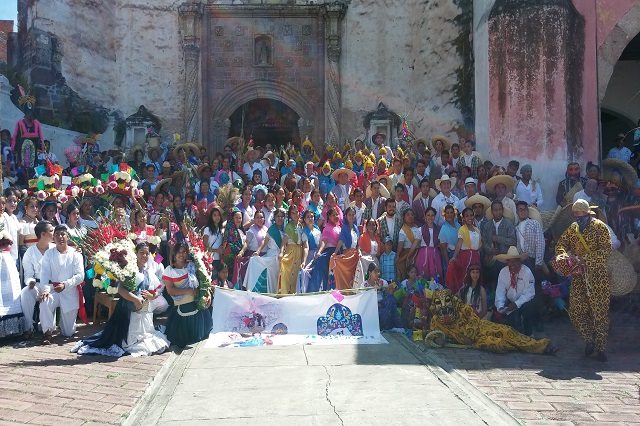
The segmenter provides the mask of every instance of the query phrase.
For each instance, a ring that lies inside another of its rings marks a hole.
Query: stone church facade
[[[640,91],[640,53],[640,0],[441,0],[433,3],[420,0],[113,0],[58,0],[19,0],[19,53],[14,64],[36,90],[41,114],[55,116],[65,105],[59,94],[69,93],[123,121],[144,106],[163,122],[162,133],[168,135],[176,132],[217,152],[228,137],[241,133],[258,139],[300,142],[307,134],[320,152],[328,143],[340,144],[358,137],[368,140],[375,131],[384,131],[392,142],[397,139],[399,118],[405,118],[416,136],[448,135],[453,139],[473,136],[480,151],[498,163],[513,158],[532,164],[546,192],[551,194],[568,160],[599,162],[611,132],[600,118],[606,113],[620,118],[626,127],[640,119],[640,104],[625,98]]]

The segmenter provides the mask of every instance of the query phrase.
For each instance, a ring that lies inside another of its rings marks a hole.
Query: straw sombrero
[[[212,170],[213,172],[212,166],[207,163],[203,163],[197,167],[197,174],[198,178],[201,178],[201,175],[203,171],[207,168],[209,168],[211,172]]]
[[[390,194],[389,190],[385,187],[386,186],[381,184],[380,187],[380,195],[385,198],[389,198],[390,196]],[[366,192],[366,197],[369,198],[371,197],[371,186],[370,183],[367,187]]]
[[[476,194],[466,199],[464,203],[466,208],[471,208],[476,204],[481,204],[484,206],[485,210],[490,208],[491,204],[491,201],[486,197],[479,194]]]
[[[348,180],[350,180],[355,176],[355,172],[347,168],[342,168],[336,169],[332,174],[332,178],[337,181],[338,176],[343,173],[346,173],[348,176]]]
[[[443,181],[450,181],[451,183],[451,187],[454,187],[457,181],[456,177],[450,178],[447,174],[443,174],[441,178],[435,180],[435,185],[434,185],[438,191],[442,191],[441,190],[440,186]]]
[[[520,254],[517,248],[513,246],[510,246],[506,254],[500,254],[496,256],[496,260],[505,263],[509,260],[512,259],[519,259],[524,260],[530,256],[526,253],[524,253]]]
[[[511,221],[515,221],[515,216],[513,211],[508,207],[503,207],[503,216],[511,220]],[[486,214],[485,214],[487,219],[492,220],[493,216],[491,211],[491,207],[490,207],[486,209]]]
[[[449,150],[451,146],[451,141],[450,143],[449,139],[442,135],[436,135],[431,138],[431,146],[434,151],[435,151],[435,143],[438,139],[439,140],[443,142],[443,150]]]
[[[161,190],[164,185],[171,185],[172,181],[172,178],[168,178],[160,180],[156,186],[154,193],[154,196],[158,194]]]
[[[433,197],[434,199],[437,195],[436,191],[432,188],[430,188],[428,196],[433,199]],[[417,193],[413,200],[414,202],[422,197],[422,193],[421,191]]]
[[[426,138],[422,137],[421,137],[413,140],[413,146],[416,147],[421,141],[425,146],[427,149],[429,145],[429,141]]]
[[[499,184],[505,184],[507,191],[513,191],[514,185],[515,185],[514,178],[508,175],[499,175],[491,178],[486,181],[486,188],[487,192],[492,194],[495,193],[495,187]]]
[[[542,225],[543,223],[542,216],[539,210],[533,207],[529,207],[529,212],[528,216],[529,218],[537,221]]]
[[[198,156],[200,151],[198,146],[196,144],[192,143],[184,143],[186,144],[181,144],[176,146],[173,151],[176,155],[181,150],[185,152],[188,157],[193,156]]]
[[[382,181],[383,179],[385,183],[381,186],[385,186],[389,193],[391,192],[391,180],[387,174],[382,174],[384,175],[379,175],[377,176],[377,180],[381,182],[382,185]]]

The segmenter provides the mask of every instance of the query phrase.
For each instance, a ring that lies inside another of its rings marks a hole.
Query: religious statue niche
[[[273,66],[273,43],[272,36],[268,35],[256,35],[254,38],[254,65],[262,67],[269,66]]]

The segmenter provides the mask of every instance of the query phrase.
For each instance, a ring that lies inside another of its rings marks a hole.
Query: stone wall
[[[460,130],[465,121],[457,98],[456,89],[460,81],[458,73],[464,66],[464,61],[457,48],[456,41],[462,32],[468,32],[470,28],[461,28],[457,19],[463,11],[455,0],[444,0],[436,2],[417,0],[352,0],[349,5],[343,22],[342,59],[342,136],[351,140],[364,132],[362,121],[367,112],[374,110],[380,101],[390,109],[413,120],[412,126],[416,135],[429,137],[437,133],[453,134]],[[473,82],[468,89],[472,92]]]

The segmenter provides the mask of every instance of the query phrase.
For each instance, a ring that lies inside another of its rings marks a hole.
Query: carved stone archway
[[[598,75],[598,100],[600,104],[604,98],[609,83],[614,71],[615,66],[626,47],[640,31],[640,3],[637,3],[626,12],[610,32],[604,42],[599,46],[597,55]]]
[[[228,119],[237,108],[250,101],[258,99],[270,99],[279,101],[289,106],[302,118],[299,123],[300,135],[309,134],[312,141],[316,141],[318,137],[315,126],[314,109],[305,97],[292,87],[282,82],[268,81],[251,81],[243,84],[230,91],[222,98],[213,111],[213,142],[216,149],[222,147],[228,136],[229,124]]]

